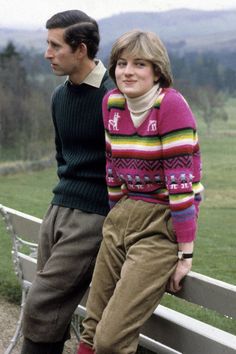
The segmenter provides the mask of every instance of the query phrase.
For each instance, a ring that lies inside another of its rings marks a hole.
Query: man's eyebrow
[[[48,44],[49,43],[50,43],[54,45],[59,45],[61,44],[56,41],[52,39],[48,39],[46,40]]]

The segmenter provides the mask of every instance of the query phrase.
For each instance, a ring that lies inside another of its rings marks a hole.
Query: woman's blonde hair
[[[112,47],[110,56],[109,69],[109,73],[112,79],[116,82],[115,74],[115,70],[118,59],[119,59],[124,51],[132,56],[147,60],[153,64],[154,71],[159,77],[160,87],[168,87],[172,85],[173,81],[170,62],[168,54],[166,49],[164,45],[156,34],[152,32],[146,32],[139,30],[132,30],[125,33],[116,40]]]

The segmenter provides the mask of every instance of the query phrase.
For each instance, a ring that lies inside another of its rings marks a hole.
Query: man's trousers
[[[24,310],[23,327],[23,332],[24,336],[34,342],[58,342],[68,339],[68,331],[72,315],[87,289],[90,283],[95,262],[102,238],[102,227],[104,220],[104,216],[83,212],[79,210],[55,206],[51,206],[44,218],[41,228],[39,240],[37,270],[37,274],[28,294]]]

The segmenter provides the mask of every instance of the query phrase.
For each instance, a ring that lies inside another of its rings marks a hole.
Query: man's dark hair
[[[99,46],[100,38],[98,25],[96,21],[85,13],[79,10],[70,10],[62,12],[53,15],[46,23],[46,28],[49,29],[61,28],[65,28],[64,39],[67,44],[72,48],[72,51],[75,51],[81,43],[85,44],[87,48],[87,54],[90,59],[94,59],[98,50]]]

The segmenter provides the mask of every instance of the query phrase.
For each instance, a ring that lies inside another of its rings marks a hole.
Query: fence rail
[[[140,340],[141,345],[155,353],[162,354],[236,354],[236,336],[227,332],[185,315],[178,311],[159,305],[150,318],[141,329]],[[39,230],[42,220],[38,218],[4,206],[0,204],[0,210],[12,241],[12,251],[15,270],[21,284],[22,292],[22,309],[16,331],[5,354],[10,354],[19,339],[21,332],[22,313],[27,292],[33,280],[36,270],[36,254]],[[236,286],[206,276],[195,272],[191,272],[185,277],[183,288],[178,294],[173,295],[187,301],[215,311],[222,314],[236,319]],[[89,289],[75,311],[75,316],[84,316],[86,312],[86,301]],[[79,328],[74,328],[76,331],[79,339]],[[27,249],[27,255],[23,250]]]

